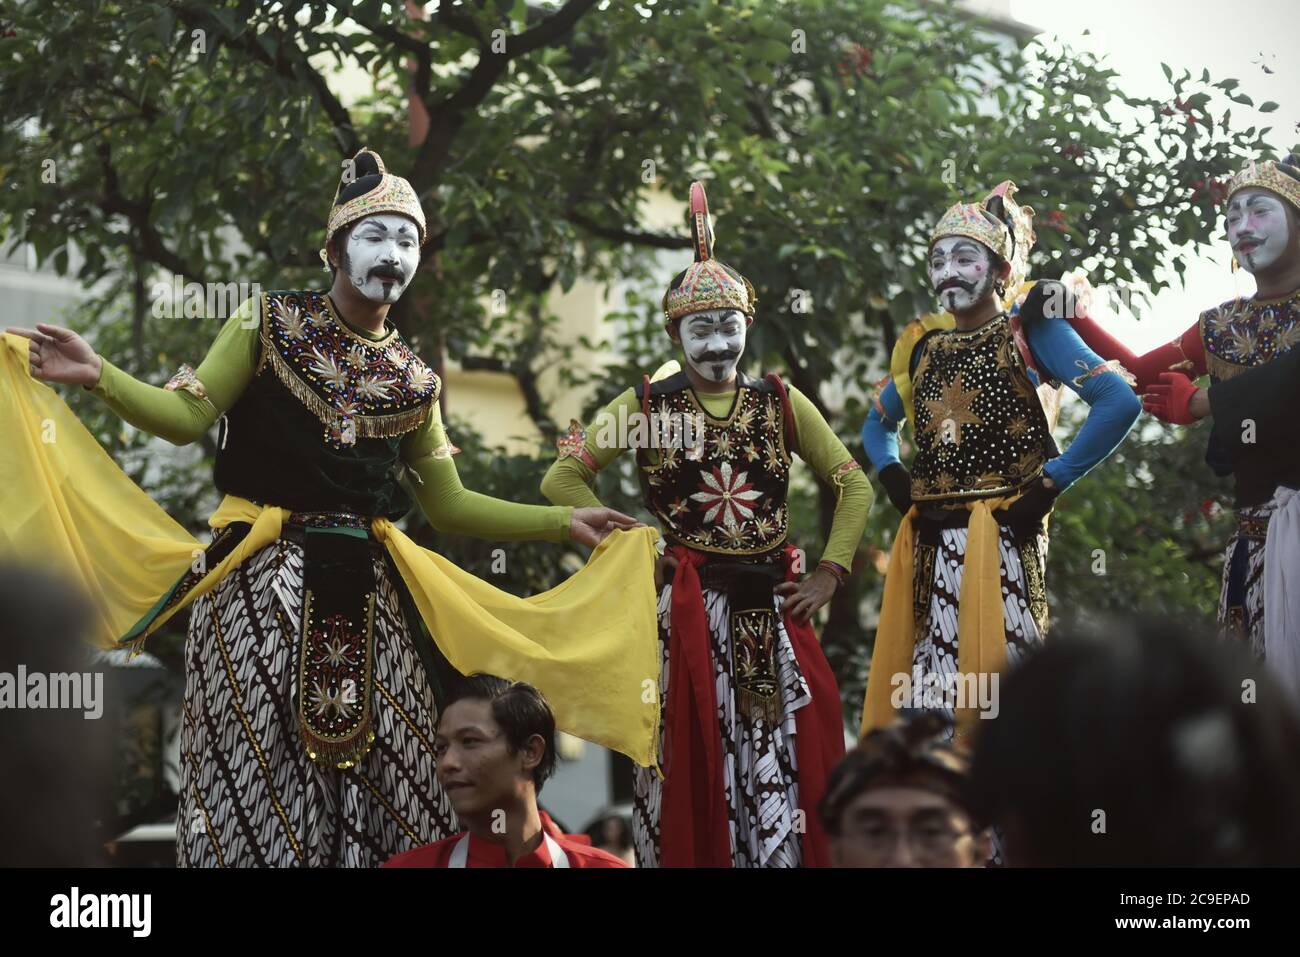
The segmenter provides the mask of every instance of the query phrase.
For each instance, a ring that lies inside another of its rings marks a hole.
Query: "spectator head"
[[[959,747],[948,740],[948,723],[934,713],[923,713],[866,735],[833,771],[818,810],[831,844],[832,864],[837,867],[983,867],[991,854],[991,839],[986,830],[978,826],[963,801],[968,762]]]
[[[435,734],[436,777],[459,816],[465,818],[536,801],[536,797],[555,768],[555,719],[550,707],[537,689],[523,682],[510,682],[494,676],[478,674],[457,682],[445,702]]]
[[[1105,634],[1060,634],[1011,674],[1003,689],[999,718],[982,723],[972,766],[969,799],[977,815],[1002,829],[1009,864],[1033,866],[1250,866],[1300,863],[1300,761],[1300,725],[1280,690],[1242,648],[1167,622],[1123,621],[1109,624]]]

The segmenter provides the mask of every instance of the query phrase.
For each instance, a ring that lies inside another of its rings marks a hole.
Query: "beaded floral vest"
[[[913,376],[915,417],[913,433],[917,449],[912,470],[912,493],[914,500],[963,499],[1011,494],[1037,477],[1048,459],[1058,454],[1036,386],[1030,378],[1007,317],[1003,314],[972,331],[949,329],[932,333],[920,342],[922,353]]]
[[[401,516],[411,504],[397,480],[401,436],[423,424],[440,392],[440,380],[394,330],[380,340],[367,340],[346,327],[333,311],[327,296],[318,292],[277,292],[263,295],[258,367],[250,386],[228,412],[217,455],[215,478],[221,491],[302,511],[344,510],[369,515]]]
[[[1251,299],[1236,299],[1201,313],[1199,324],[1201,337],[1206,351],[1207,367],[1213,381],[1228,380],[1253,367],[1262,365],[1300,344],[1300,289],[1283,299],[1259,301]]]
[[[737,391],[730,411],[720,419],[709,414],[699,402],[684,372],[650,385],[647,401],[644,384],[635,390],[651,420],[648,432],[667,437],[658,448],[637,447],[636,458],[646,507],[656,516],[667,539],[704,552],[742,556],[761,554],[783,545],[787,532],[787,493],[791,457],[787,445],[787,430],[791,428],[784,388],[775,377],[759,381],[739,374]]]

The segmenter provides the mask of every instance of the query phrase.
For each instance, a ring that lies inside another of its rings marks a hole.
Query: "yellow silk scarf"
[[[1002,673],[1006,659],[1005,621],[1001,585],[998,524],[991,514],[1021,497],[1019,493],[1007,497],[972,501],[964,504],[970,513],[958,611],[958,671],[960,676]],[[913,520],[917,513],[915,504],[901,522],[891,550],[881,611],[865,697],[861,734],[889,725],[898,715],[891,699],[901,674],[906,676],[910,687],[916,626],[913,617],[913,570],[915,551]],[[971,731],[980,711],[968,699],[956,714],[957,732],[963,735]]]
[[[585,566],[554,589],[528,598],[515,597],[469,574],[441,556],[416,544],[388,519],[376,519],[372,530],[394,560],[431,634],[452,666],[462,673],[485,672],[533,684],[549,699],[561,730],[625,754],[642,766],[654,766],[658,726],[659,662],[653,570],[657,532],[650,527],[613,533],[595,549]],[[0,514],[0,556],[56,570],[76,583],[93,601],[97,614],[94,641],[111,649],[193,565],[205,548],[125,475],[53,390],[29,376],[26,339],[5,334],[0,348],[0,484],[6,498]],[[178,603],[156,618],[139,637],[144,639],[189,602],[213,588],[238,564],[277,538],[290,511],[227,495],[208,522],[215,529],[236,522],[251,522],[249,534]]]

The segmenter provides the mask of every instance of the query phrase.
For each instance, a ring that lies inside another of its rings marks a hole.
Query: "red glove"
[[[1144,409],[1167,423],[1185,425],[1199,421],[1189,410],[1189,402],[1198,390],[1192,379],[1183,373],[1173,372],[1164,372],[1158,376],[1159,381],[1150,385],[1142,397]]]

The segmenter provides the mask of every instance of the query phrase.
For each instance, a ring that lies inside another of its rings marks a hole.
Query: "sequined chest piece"
[[[1017,490],[1038,475],[1055,448],[1039,398],[1016,345],[1006,316],[1001,316],[970,332],[949,330],[933,334],[922,343],[923,353],[914,374],[915,440],[917,448],[913,470],[913,496],[916,500],[987,497]]]
[[[784,417],[780,394],[741,383],[730,414],[721,419],[707,415],[688,387],[650,396],[651,429],[659,448],[637,447],[637,458],[647,507],[657,517],[667,538],[706,552],[743,555],[763,553],[782,544],[786,539],[788,478],[791,459],[786,447]]]
[[[1262,365],[1300,345],[1300,291],[1288,298],[1280,301],[1258,302],[1251,300],[1236,300],[1207,311],[1201,316],[1200,329],[1206,353],[1208,370],[1215,382],[1230,379],[1250,368]]]
[[[277,377],[322,422],[324,442],[336,448],[354,446],[359,438],[396,436],[410,431],[423,422],[440,390],[440,379],[393,330],[381,340],[369,341],[347,329],[334,313],[327,296],[313,292],[267,293],[263,301],[262,350],[261,368],[269,361]]]

